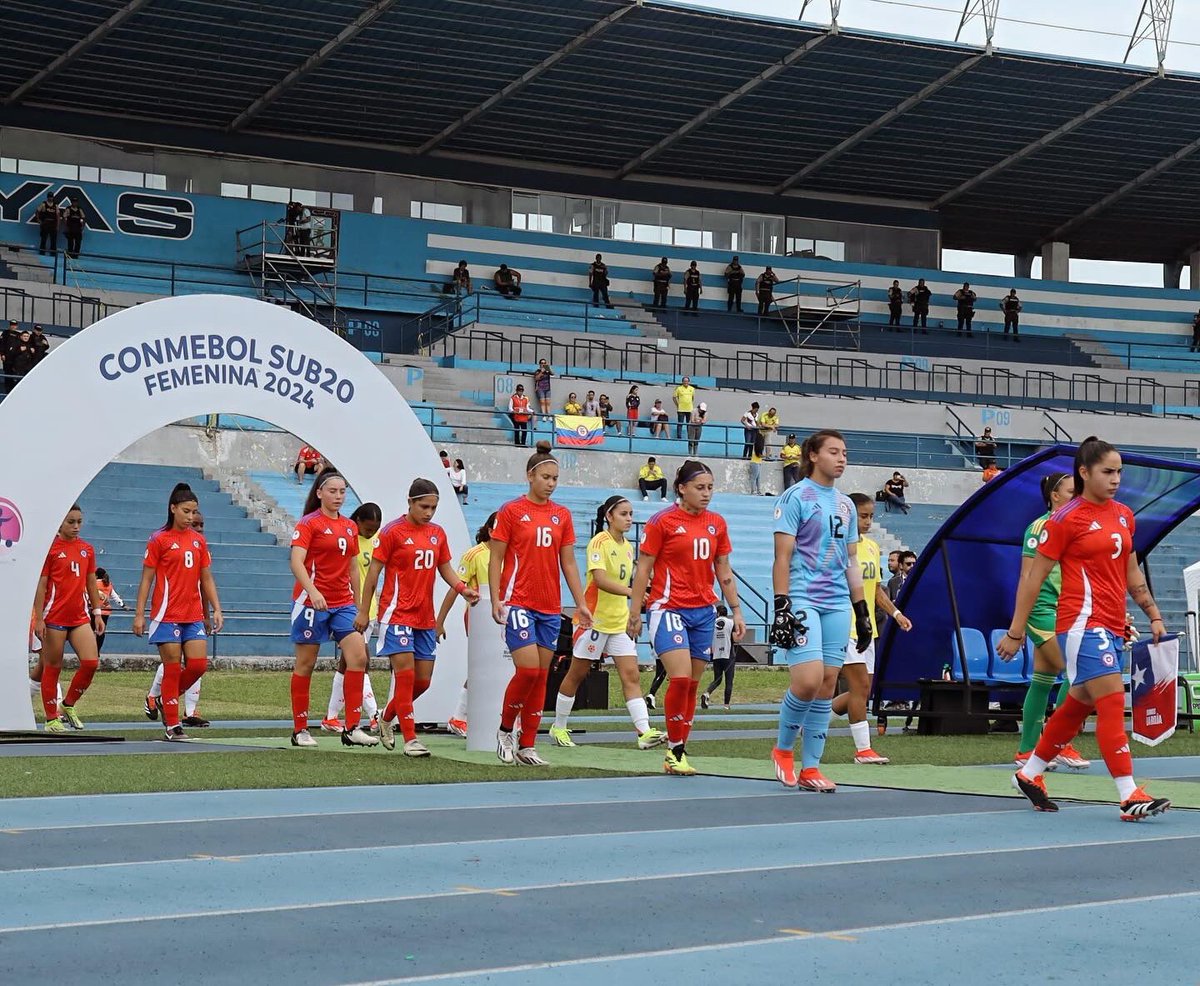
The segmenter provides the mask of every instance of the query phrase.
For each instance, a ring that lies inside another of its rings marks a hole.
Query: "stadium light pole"
[[[1144,41],[1152,39],[1156,48],[1158,72],[1160,76],[1165,75],[1165,62],[1168,46],[1173,12],[1174,0],[1144,0],[1123,61],[1127,63],[1134,49]]]
[[[837,33],[838,27],[838,19],[840,15],[841,0],[830,0],[831,21],[830,28],[832,33]],[[803,21],[806,10],[814,0],[802,0],[800,11],[797,19]]]
[[[994,37],[999,13],[1000,0],[966,0],[960,22],[954,40],[958,42],[965,27],[968,23],[976,18],[981,18],[984,23],[987,53],[992,54]]]

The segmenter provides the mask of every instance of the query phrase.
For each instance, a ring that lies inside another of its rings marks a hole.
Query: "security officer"
[[[702,277],[696,261],[692,261],[685,273],[684,278],[685,310],[691,310],[694,314],[698,314],[698,303],[700,294],[702,290]]]
[[[666,257],[663,257],[659,263],[652,269],[653,287],[653,308],[666,308],[669,286],[673,276]]]
[[[964,283],[961,289],[955,292],[954,297],[957,308],[957,334],[961,336],[965,325],[968,336],[973,336],[972,323],[974,315],[974,307],[978,295],[970,287],[969,283]]]
[[[1019,314],[1023,308],[1015,288],[1010,290],[1009,294],[1002,299],[1000,305],[1004,314],[1004,333],[1007,338],[1010,327],[1012,328],[1014,342],[1019,342]]]
[[[927,321],[932,293],[926,283],[924,278],[920,278],[916,286],[909,290],[908,297],[913,313],[913,327],[920,325],[923,334],[928,334]]]
[[[39,205],[35,213],[35,217],[38,223],[40,232],[39,254],[44,256],[48,242],[52,255],[57,253],[58,228],[61,214],[52,194],[48,194],[44,202]]]
[[[602,295],[606,308],[613,308],[609,296],[608,288],[609,282],[607,265],[602,261],[602,255],[597,253],[594,261],[589,267],[589,286],[592,292],[593,305],[599,305]]]
[[[736,304],[737,313],[742,313],[742,301],[743,283],[746,275],[744,269],[740,263],[739,257],[735,255],[725,269],[724,274],[727,285],[727,311],[733,311]]]
[[[764,272],[756,278],[755,287],[756,296],[758,303],[758,316],[766,316],[773,301],[773,288],[780,281],[771,266],[767,266]]]
[[[894,326],[899,327],[901,323],[902,306],[904,296],[898,280],[893,280],[892,284],[888,289],[887,295],[889,311],[889,318],[888,327]]]
[[[81,207],[72,201],[64,213],[66,236],[66,249],[67,255],[73,258],[79,258],[86,221],[86,217]]]

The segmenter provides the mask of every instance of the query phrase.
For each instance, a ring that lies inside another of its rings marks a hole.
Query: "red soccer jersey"
[[[1060,633],[1091,628],[1104,628],[1118,637],[1125,637],[1125,625],[1128,557],[1133,549],[1134,515],[1128,507],[1114,500],[1099,505],[1078,497],[1061,508],[1048,519],[1040,536],[1039,554],[1059,562],[1062,582],[1058,605],[1056,630]]]
[[[190,529],[179,531],[171,529],[157,532],[150,537],[144,557],[144,565],[153,568],[155,572],[151,609],[152,619],[155,623],[192,623],[204,620],[204,607],[200,589],[201,570],[211,566],[211,558],[204,536]]]
[[[303,517],[292,532],[292,547],[306,548],[307,552],[305,562],[309,576],[317,590],[324,596],[329,609],[356,605],[350,578],[350,560],[358,554],[358,529],[355,523],[339,514],[334,518],[327,517],[322,511],[318,510]],[[297,581],[294,586],[293,599],[300,602],[308,600],[306,592]]]
[[[416,629],[434,629],[436,622],[433,601],[433,591],[438,567],[452,560],[444,530],[435,523],[417,525],[404,517],[387,524],[379,534],[372,558],[385,564],[380,610],[382,623],[412,627]]]
[[[572,517],[568,509],[552,502],[538,504],[523,496],[500,507],[491,540],[507,543],[501,574],[501,598],[507,605],[522,607],[542,613],[561,613],[560,548],[574,546],[575,538]]]
[[[720,515],[710,511],[697,515],[690,514],[677,505],[657,513],[644,527],[640,552],[654,557],[653,574],[649,591],[649,608],[674,610],[689,609],[713,605],[717,598],[713,590],[715,574],[714,562],[717,557],[730,554],[732,550],[726,523]]]
[[[306,464],[315,464],[321,457],[319,451],[309,445],[303,445],[299,451],[298,456],[299,460]]]
[[[56,626],[73,627],[89,622],[89,607],[87,577],[96,571],[95,551],[89,543],[80,539],[68,540],[56,536],[40,574],[48,579],[43,612],[45,622]]]

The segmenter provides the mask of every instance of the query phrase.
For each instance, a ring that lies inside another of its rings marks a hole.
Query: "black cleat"
[[[1031,779],[1025,775],[1020,770],[1013,774],[1012,783],[1030,802],[1037,811],[1055,812],[1059,810],[1057,804],[1049,798],[1045,788],[1044,781],[1041,776]]]
[[[200,716],[194,714],[185,717],[181,721],[181,725],[191,728],[205,728],[210,726],[210,721]]]

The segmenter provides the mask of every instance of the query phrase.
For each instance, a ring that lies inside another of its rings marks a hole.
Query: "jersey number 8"
[[[192,551],[188,550],[183,553],[183,560],[185,568],[189,569],[194,567],[194,555]]]

